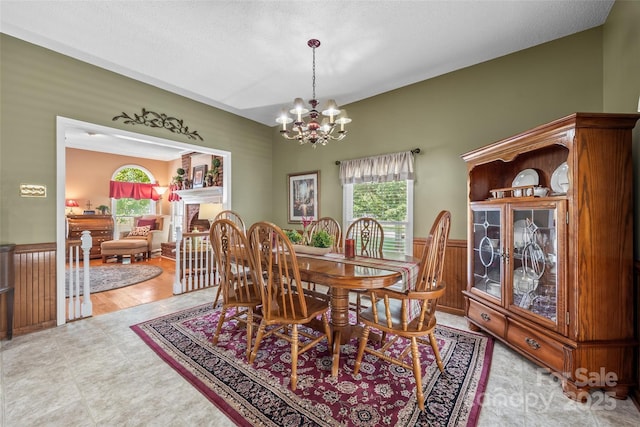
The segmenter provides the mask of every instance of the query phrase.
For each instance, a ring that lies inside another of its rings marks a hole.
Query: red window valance
[[[115,199],[130,198],[137,200],[146,199],[150,199],[156,201],[160,199],[160,197],[156,192],[154,188],[157,184],[140,183],[113,181],[110,181],[110,197]]]

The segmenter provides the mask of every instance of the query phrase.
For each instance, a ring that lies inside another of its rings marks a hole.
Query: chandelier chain
[[[316,99],[316,69],[315,52],[316,48],[314,46],[313,49],[313,62],[312,71],[313,69],[312,78],[312,99]]]

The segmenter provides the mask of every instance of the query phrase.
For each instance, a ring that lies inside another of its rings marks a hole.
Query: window
[[[376,219],[382,226],[384,230],[384,242],[383,251],[412,254],[413,224],[412,212],[413,208],[413,179],[386,183],[376,183],[346,184],[343,188],[345,215],[343,222],[345,231],[354,220],[361,217],[370,217]]]
[[[115,216],[117,235],[122,232],[131,230],[133,226],[133,217],[140,216],[147,214],[154,214],[156,209],[156,202],[148,198],[134,199],[136,198],[112,198],[112,211]],[[130,165],[122,167],[115,172],[112,179],[113,181],[149,184],[155,181],[153,175],[143,167]]]
[[[376,219],[382,226],[384,230],[384,251],[402,253],[412,255],[413,243],[413,157],[412,152],[406,152],[340,162],[340,174],[343,185],[343,225],[345,231],[354,220],[361,217],[370,217]]]

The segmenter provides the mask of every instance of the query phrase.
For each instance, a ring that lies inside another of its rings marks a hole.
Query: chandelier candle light
[[[348,118],[345,111],[339,109],[334,99],[328,100],[325,111],[324,109],[321,114],[329,119],[323,119],[322,123],[318,123],[319,113],[317,107],[319,103],[316,98],[315,53],[315,49],[320,46],[320,41],[316,39],[310,39],[307,44],[313,51],[313,71],[312,88],[313,86],[312,98],[309,102],[311,110],[306,109],[302,98],[295,98],[293,108],[288,111],[296,117],[295,122],[288,114],[284,108],[275,122],[282,124],[280,132],[285,139],[294,140],[298,140],[300,144],[311,143],[314,149],[318,144],[325,145],[331,140],[341,141],[347,133],[343,126],[353,121]],[[341,125],[337,136],[332,135],[337,124]],[[309,122],[303,121],[303,117],[308,113]],[[292,128],[288,130],[287,125],[293,122]]]

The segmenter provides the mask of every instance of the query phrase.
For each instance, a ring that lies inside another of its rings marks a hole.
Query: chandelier
[[[313,61],[312,98],[309,102],[311,109],[307,109],[302,98],[295,98],[293,108],[288,111],[295,116],[295,121],[290,117],[285,109],[283,109],[280,116],[275,121],[283,126],[280,132],[285,139],[294,140],[298,140],[301,144],[310,143],[315,148],[318,144],[325,145],[331,140],[340,141],[346,136],[347,132],[343,127],[352,121],[346,114],[346,111],[339,109],[334,99],[328,100],[325,109],[321,114],[326,117],[320,122],[318,121],[320,115],[317,109],[319,103],[316,97],[315,54],[315,49],[320,46],[320,41],[316,39],[310,39],[307,44],[313,51]],[[293,124],[290,129],[286,126],[293,122]],[[335,135],[336,125],[340,126]],[[304,116],[308,121],[303,120]]]

